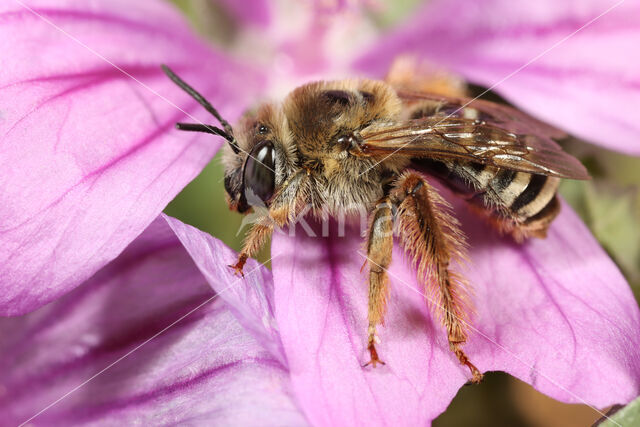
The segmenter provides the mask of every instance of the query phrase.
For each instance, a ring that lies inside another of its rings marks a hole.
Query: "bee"
[[[483,376],[462,349],[468,335],[470,305],[467,281],[451,267],[465,259],[466,241],[449,205],[429,181],[440,180],[484,217],[490,226],[520,242],[531,237],[543,238],[561,208],[556,194],[561,178],[590,179],[587,171],[578,160],[565,152],[554,140],[566,137],[564,133],[511,107],[482,100],[420,92],[394,86],[386,82],[363,79],[313,82],[294,89],[280,105],[266,104],[242,119],[236,130],[198,93],[169,69],[163,67],[168,76],[216,118],[222,126],[177,123],[178,129],[219,135],[228,141],[224,153],[225,173],[224,184],[230,209],[246,214],[257,203],[266,207],[265,220],[256,222],[249,232],[234,268],[240,276],[246,260],[257,252],[270,236],[274,227],[290,224],[306,206],[316,216],[354,214],[364,207],[369,217],[366,248],[368,261],[368,351],[371,365],[383,364],[376,349],[376,327],[383,321],[389,290],[389,280],[386,271],[390,264],[395,230],[399,242],[409,255],[427,295],[435,296],[433,307],[446,332],[450,348],[461,364],[467,366],[475,383]]]

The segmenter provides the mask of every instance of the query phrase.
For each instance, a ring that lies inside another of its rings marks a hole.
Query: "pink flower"
[[[165,220],[159,217],[117,258],[86,282],[58,300],[26,316],[4,319],[0,324],[0,358],[2,394],[0,398],[3,425],[16,425],[38,414],[33,423],[45,425],[138,423],[146,425],[173,424],[207,424],[216,420],[235,425],[255,424],[262,418],[266,424],[300,425],[306,422],[294,401],[289,376],[281,351],[268,347],[273,341],[260,326],[259,310],[264,307],[265,296],[250,292],[262,289],[261,282],[271,282],[271,273],[253,262],[248,267],[248,287],[235,287],[224,293],[226,299],[241,298],[240,291],[248,291],[239,309],[254,315],[244,318],[213,291]],[[216,260],[233,257],[231,251],[208,236]],[[198,261],[214,261],[204,250],[197,255]],[[86,380],[112,364],[111,368],[84,385]],[[203,233],[189,229],[191,238],[205,238]],[[168,221],[176,226],[187,227],[175,220]],[[248,320],[254,328],[243,328]]]
[[[13,0],[0,5],[0,46],[4,58],[0,81],[0,313],[17,317],[0,321],[0,406],[4,422],[17,423],[33,418],[39,423],[208,423],[214,420],[240,424],[426,424],[442,412],[468,377],[448,350],[444,333],[429,313],[412,271],[397,251],[391,269],[392,296],[379,347],[388,365],[374,370],[361,368],[366,356],[366,281],[361,272],[360,237],[351,230],[345,238],[273,237],[273,274],[250,261],[245,281],[233,277],[227,266],[236,255],[215,239],[172,218],[158,216],[163,208],[204,166],[222,142],[213,136],[172,132],[173,124],[188,114],[204,119],[206,114],[162,74],[158,64],[166,62],[232,120],[266,89],[281,87],[285,79],[304,80],[311,72],[335,75],[355,70],[381,76],[394,54],[407,50],[460,73],[470,80],[490,86],[571,33],[575,34],[495,88],[516,104],[587,139],[630,153],[640,153],[634,107],[639,102],[639,61],[627,52],[640,41],[637,4],[620,4],[584,29],[574,32],[613,5],[598,1],[575,3],[432,2],[399,29],[361,53],[332,58],[331,37],[345,22],[358,23],[357,8],[340,3],[336,12],[312,11],[329,20],[302,38],[274,26],[279,17],[270,3],[256,2],[264,13],[252,17],[235,8],[232,16],[270,35],[271,51],[251,62],[199,42],[177,12],[159,0],[78,2],[71,0]],[[491,233],[456,200],[452,200],[470,240],[472,263],[467,274],[475,289],[475,330],[465,350],[481,370],[504,370],[556,399],[601,407],[630,400],[640,393],[640,313],[624,278],[567,205],[546,238],[518,246]],[[294,42],[316,43],[304,59],[305,45]],[[284,64],[274,76],[268,69]]]

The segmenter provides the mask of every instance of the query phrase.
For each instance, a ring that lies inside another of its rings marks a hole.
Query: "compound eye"
[[[273,195],[275,186],[275,167],[274,150],[272,142],[267,140],[259,142],[253,149],[250,154],[245,163],[243,175],[243,195],[244,199],[249,205],[253,205],[257,203],[256,196],[263,202],[267,202]]]

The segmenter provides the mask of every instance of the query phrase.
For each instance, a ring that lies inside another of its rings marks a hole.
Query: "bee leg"
[[[257,253],[264,244],[273,231],[272,225],[266,225],[258,223],[253,225],[246,238],[245,239],[242,250],[238,255],[238,259],[235,265],[229,265],[229,267],[235,270],[235,274],[238,276],[244,277],[243,268],[248,258]]]
[[[390,194],[391,201],[398,205],[397,219],[399,239],[416,267],[419,280],[425,284],[426,294],[432,306],[446,330],[450,348],[461,364],[466,365],[471,372],[474,384],[480,382],[483,376],[461,348],[466,341],[468,336],[468,313],[471,311],[467,293],[467,284],[465,279],[450,269],[451,261],[464,261],[465,255],[466,243],[458,222],[450,213],[450,206],[417,172],[406,172],[396,182]]]
[[[376,326],[383,322],[388,294],[388,278],[386,270],[391,261],[393,244],[393,207],[386,197],[379,202],[371,216],[368,238],[367,253],[369,268],[369,291],[368,314],[369,321],[368,330],[368,348],[370,355],[370,361],[363,366],[385,364],[379,358],[375,345],[378,340],[376,333]]]
[[[233,269],[234,269],[234,273],[235,275],[240,277],[244,277],[243,268],[245,263],[248,258],[247,254],[241,252],[238,257],[238,259],[236,263],[232,265],[227,266]]]

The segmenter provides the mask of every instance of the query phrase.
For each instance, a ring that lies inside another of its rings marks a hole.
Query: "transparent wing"
[[[362,152],[367,155],[383,158],[390,155],[409,156],[415,158],[450,159],[466,160],[513,170],[572,179],[589,179],[588,172],[578,160],[564,151],[553,139],[566,137],[563,132],[512,108],[486,101],[444,97],[436,95],[404,93],[400,92],[400,96],[406,104],[409,115],[402,124],[376,124],[362,130],[360,135],[363,140]]]

